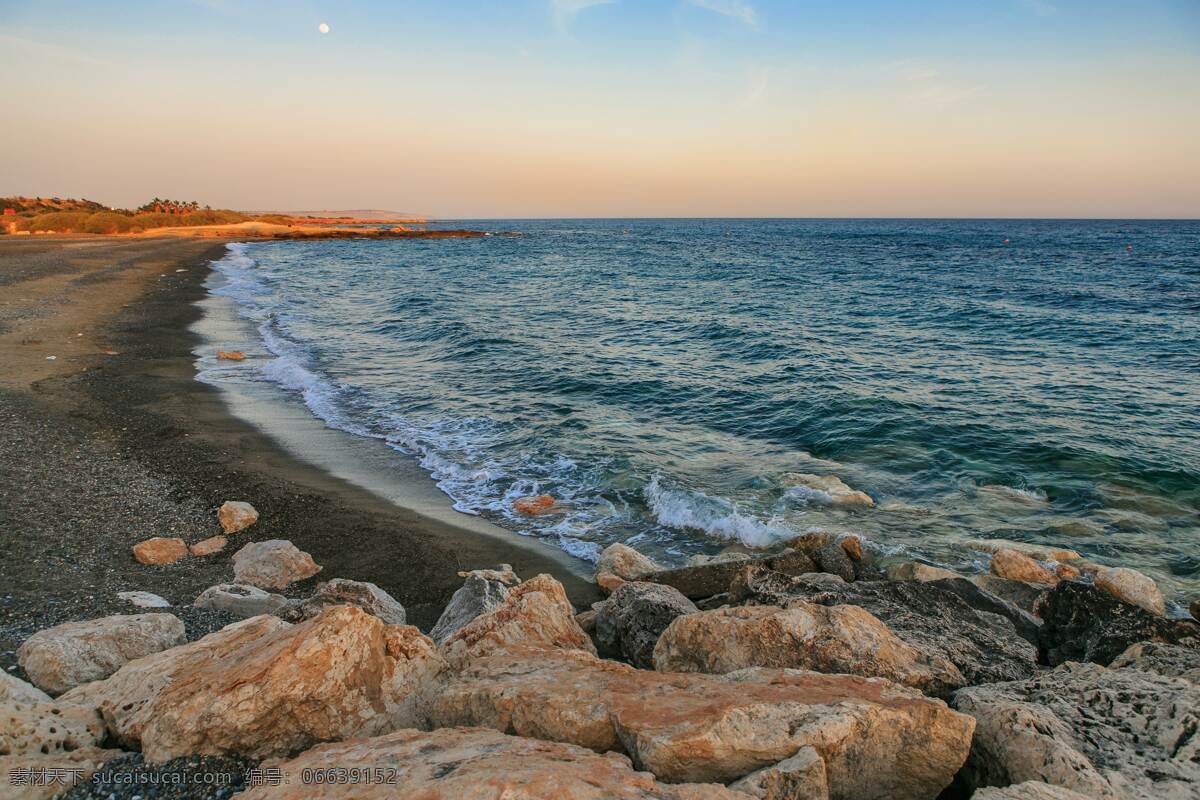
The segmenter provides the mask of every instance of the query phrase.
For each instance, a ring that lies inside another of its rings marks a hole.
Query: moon
[[[326,34],[330,32],[330,26],[326,23],[323,22],[318,25],[318,31],[322,34]]]

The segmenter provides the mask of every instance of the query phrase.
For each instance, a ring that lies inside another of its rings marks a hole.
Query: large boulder
[[[240,584],[218,584],[203,591],[194,602],[195,607],[222,611],[235,617],[243,619],[265,614],[272,614],[288,603],[288,599],[282,595],[268,592],[255,586]]]
[[[1165,601],[1159,589],[1153,580],[1139,571],[1128,568],[1103,568],[1096,573],[1094,581],[1096,586],[1123,601],[1140,607],[1161,617],[1165,614]]]
[[[864,609],[853,605],[825,606],[797,601],[785,609],[766,606],[726,608],[680,616],[667,627],[653,652],[654,667],[663,672],[698,672],[722,674],[750,667],[770,667],[806,669],[824,673],[838,673],[885,678],[932,694],[945,695],[966,683],[960,671],[944,657],[927,655],[902,641],[881,622]]]
[[[167,675],[145,687],[135,721],[117,730],[127,738],[136,738],[148,761],[159,762],[186,755],[238,755],[253,759],[287,755],[321,742],[381,734],[414,724],[417,694],[444,666],[432,642],[413,627],[388,625],[357,607],[337,606],[302,624],[253,625],[260,617],[232,626],[265,628],[263,635],[251,639],[238,633],[206,643],[207,637],[163,665]],[[100,686],[78,695],[98,699],[102,711],[130,688],[119,671],[111,680],[113,693]]]
[[[629,754],[635,766],[669,782],[730,782],[795,755],[804,747],[813,747],[824,759],[830,797],[836,800],[912,800],[935,797],[949,783],[966,758],[973,728],[970,718],[952,711],[942,702],[884,680],[792,670],[750,669],[721,676],[651,672],[600,659],[578,650],[513,650],[476,659],[459,672],[446,672],[428,710],[434,727],[479,726],[535,738],[571,743],[600,752],[613,751]]]
[[[97,709],[57,702],[44,695],[40,699],[32,693],[38,691],[26,684],[31,692],[21,689],[15,692],[11,686],[9,696],[0,701],[0,755],[17,755],[62,753],[100,745],[105,735],[105,725]]]
[[[1086,661],[1107,665],[1131,645],[1145,641],[1181,644],[1200,642],[1200,625],[1193,620],[1164,618],[1134,605],[1123,602],[1111,594],[1093,585],[1064,581],[1054,588],[1040,604],[1043,625],[1039,634],[1043,660],[1051,666],[1070,661]]]
[[[1020,635],[1008,619],[1000,615],[975,609],[959,596],[932,583],[879,581],[860,581],[838,584],[818,584],[805,579],[748,567],[731,594],[741,602],[785,607],[796,601],[831,606],[848,604],[862,607],[881,621],[902,640],[923,653],[930,664],[943,657],[957,666],[968,685],[1025,678],[1037,671],[1037,649]]]
[[[939,579],[930,583],[934,586],[956,595],[978,612],[1002,616],[1010,621],[1019,635],[1035,647],[1039,644],[1040,619],[1013,604],[982,589],[976,583],[961,577]]]
[[[1191,646],[1168,644],[1156,642],[1140,642],[1131,646],[1110,663],[1111,668],[1132,668],[1165,676],[1182,678],[1194,684],[1200,684],[1200,641]]]
[[[227,501],[218,509],[218,520],[225,534],[232,534],[245,529],[257,522],[259,515],[257,511],[250,503],[242,501]]]
[[[1040,604],[1053,586],[1043,584],[1034,584],[1001,578],[994,575],[973,575],[968,580],[984,591],[1034,616],[1040,617]]]
[[[172,615],[161,612],[132,615],[119,615],[84,621],[67,623],[39,631],[27,639],[17,651],[19,663],[34,685],[51,694],[61,693],[81,684],[106,678],[128,662],[183,643],[186,639],[184,623]]]
[[[308,578],[320,572],[322,568],[316,564],[308,553],[301,551],[287,540],[268,540],[246,544],[233,555],[235,582],[254,585],[266,589],[282,590],[292,583]]]
[[[156,653],[130,662],[105,680],[81,685],[61,696],[59,701],[100,710],[109,734],[115,742],[126,748],[135,749],[140,747],[141,733],[155,701],[163,690],[174,681],[206,665],[215,665],[244,648],[252,647],[257,642],[275,637],[291,626],[273,616],[261,615],[229,625],[196,641]]]
[[[1183,680],[1130,669],[1108,669],[1095,664],[1069,663],[1025,681],[967,688],[957,692],[952,705],[978,720],[970,758],[960,778],[968,788],[1034,781],[1060,786],[1092,798],[1131,800],[1183,800],[1200,794],[1200,687]]]
[[[289,601],[274,612],[279,617],[290,622],[301,622],[316,617],[327,608],[339,605],[355,606],[377,617],[389,625],[406,625],[406,612],[403,606],[386,592],[373,583],[337,578],[319,584],[311,598]]]
[[[650,573],[640,576],[641,581],[660,583],[674,587],[689,599],[696,601],[725,593],[747,566],[755,566],[793,576],[819,572],[834,574],[846,581],[875,579],[881,576],[868,552],[858,548],[859,558],[852,558],[840,540],[826,532],[809,533],[789,542],[789,548],[780,552],[750,559],[716,561]]]
[[[496,569],[485,569],[459,573],[460,577],[465,578],[463,586],[456,590],[429,634],[433,641],[440,645],[453,634],[476,618],[498,609],[508,595],[510,589],[521,582],[513,572],[511,566],[504,564]]]
[[[595,646],[573,617],[575,613],[561,584],[549,575],[541,574],[513,588],[498,608],[474,619],[445,639],[440,648],[449,661],[459,663],[495,651],[519,646],[578,649],[594,654]]]
[[[610,597],[597,608],[594,638],[601,653],[608,657],[619,657],[640,668],[653,669],[655,645],[663,631],[679,616],[698,612],[696,606],[676,589],[667,585],[641,582],[627,582],[615,590]]]
[[[491,799],[541,800],[745,800],[746,796],[714,784],[664,784],[647,773],[635,771],[627,758],[613,754],[601,755],[574,745],[517,737],[486,729],[443,729],[430,732],[403,730],[375,738],[320,745],[291,760],[266,762],[264,769],[278,769],[291,776],[350,774],[380,776],[377,781],[304,783],[294,779],[290,784],[257,786],[238,796],[242,800],[387,800],[398,797],[431,800]]]

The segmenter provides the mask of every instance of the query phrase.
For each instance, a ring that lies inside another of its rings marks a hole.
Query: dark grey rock
[[[237,584],[230,583],[215,585],[203,591],[194,602],[194,607],[201,609],[208,609],[226,614],[238,619],[243,619],[263,614],[271,614],[287,604],[287,599],[282,595],[268,592],[260,588],[246,584]]]
[[[595,621],[595,640],[601,655],[612,658],[623,658],[638,668],[654,669],[654,648],[661,634],[676,617],[697,612],[698,608],[680,592],[671,586],[645,582],[627,582],[617,588],[607,600],[599,606]]]
[[[1011,622],[1018,634],[1036,647],[1039,642],[1039,630],[1042,624],[1040,620],[1026,611],[982,589],[974,583],[964,578],[945,578],[928,583],[957,595],[977,611],[999,615]]]
[[[1132,645],[1144,641],[1197,645],[1200,641],[1200,625],[1191,620],[1160,617],[1141,608],[1121,601],[1107,592],[1092,585],[1064,580],[1050,591],[1040,605],[1043,622],[1039,637],[1042,660],[1052,666],[1069,661],[1088,661],[1107,665]]]
[[[858,581],[840,584],[813,581],[759,568],[746,571],[730,592],[734,602],[787,606],[790,601],[799,600],[831,606],[845,604],[860,606],[881,620],[902,640],[926,654],[947,658],[957,666],[969,684],[1026,679],[1037,670],[1037,649],[1021,636],[1007,617],[975,609],[955,593],[930,583],[877,581]]]
[[[115,758],[102,765],[95,775],[57,796],[61,800],[193,800],[225,800],[247,788],[246,773],[255,766],[254,762],[234,756],[191,756],[178,758],[156,765],[147,765],[141,753],[130,753]]]
[[[982,590],[999,598],[1035,616],[1040,616],[1039,605],[1049,591],[1049,587],[1044,584],[1033,584],[1022,581],[1003,578],[991,574],[973,576],[970,580]]]
[[[1108,669],[1095,664],[1068,663],[1024,681],[965,688],[954,694],[952,706],[977,720],[969,759],[956,780],[956,787],[967,792],[979,787],[1037,780],[1066,788],[1098,800],[1164,800],[1200,797],[1200,687],[1178,678],[1170,678],[1134,669]]]
[[[373,615],[390,625],[406,625],[406,613],[404,607],[389,594],[373,583],[337,578],[319,584],[311,597],[298,600],[290,600],[275,611],[276,616],[289,622],[298,623],[315,617],[327,608],[334,606],[356,606]]]
[[[477,617],[498,609],[508,595],[510,587],[520,582],[509,570],[496,570],[478,570],[467,573],[459,573],[465,578],[464,585],[455,592],[429,634],[435,643],[440,644]]]

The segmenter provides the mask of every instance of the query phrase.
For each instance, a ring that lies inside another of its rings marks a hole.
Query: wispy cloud
[[[1019,0],[1020,5],[1033,12],[1035,15],[1044,17],[1055,15],[1058,11],[1058,7],[1048,0]]]
[[[565,31],[578,14],[591,7],[610,4],[617,0],[550,0],[550,10],[555,26],[561,31]]]
[[[9,48],[16,50],[21,50],[38,57],[79,64],[97,65],[107,63],[80,50],[52,43],[6,34],[0,33],[0,49]]]
[[[753,28],[758,28],[759,19],[756,11],[752,5],[744,0],[688,0],[691,4],[718,14],[736,19]]]

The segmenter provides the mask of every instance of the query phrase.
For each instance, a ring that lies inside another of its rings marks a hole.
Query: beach
[[[374,582],[405,604],[411,622],[427,630],[462,581],[457,572],[508,562],[522,578],[545,572],[561,580],[577,607],[587,607],[599,592],[555,559],[517,542],[487,536],[405,509],[300,460],[251,425],[231,416],[216,389],[195,380],[193,325],[211,261],[224,253],[224,240],[38,236],[0,239],[0,460],[0,524],[7,530],[0,552],[0,668],[13,668],[18,644],[36,630],[69,621],[137,611],[116,593],[143,590],[168,598],[194,638],[230,620],[189,606],[206,587],[232,580],[231,557],[245,542],[285,538],[311,554],[325,575]],[[131,554],[133,544],[153,536],[178,536],[190,544],[220,533],[214,511],[227,499],[253,502],[262,518],[250,531],[234,534],[224,552],[161,566],[140,565]],[[288,595],[307,596],[321,575],[288,587]]]

